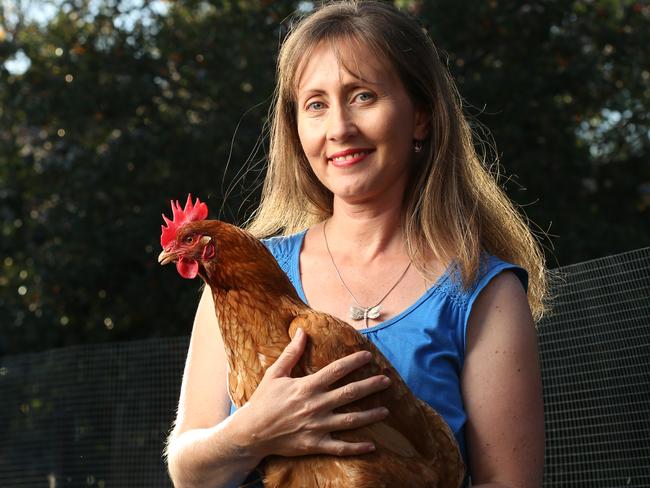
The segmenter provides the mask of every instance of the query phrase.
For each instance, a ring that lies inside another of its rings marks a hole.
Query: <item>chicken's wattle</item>
[[[193,279],[197,276],[199,267],[197,260],[189,259],[182,257],[177,260],[176,266],[179,273],[182,277],[189,279]]]

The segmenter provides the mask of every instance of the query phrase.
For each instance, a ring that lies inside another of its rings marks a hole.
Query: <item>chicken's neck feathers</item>
[[[289,326],[296,315],[302,312],[305,306],[286,296],[261,295],[245,290],[225,290],[217,288],[212,290],[216,313],[226,353],[229,369],[229,388],[233,402],[239,406],[247,401],[261,380],[267,368],[274,363],[291,339],[288,332]]]

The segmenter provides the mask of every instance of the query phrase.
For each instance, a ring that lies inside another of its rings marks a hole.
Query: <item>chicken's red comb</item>
[[[181,208],[178,200],[171,202],[173,216],[172,220],[168,219],[163,213],[162,217],[166,225],[161,225],[162,234],[161,235],[161,245],[164,249],[170,243],[175,240],[177,231],[183,224],[193,221],[204,220],[208,214],[208,209],[206,204],[202,202],[197,198],[193,205],[191,194],[189,194],[184,208]]]

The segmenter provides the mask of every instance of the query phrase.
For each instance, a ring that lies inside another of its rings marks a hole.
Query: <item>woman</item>
[[[541,317],[545,284],[542,254],[524,222],[481,163],[474,150],[471,131],[463,117],[459,97],[429,38],[410,17],[381,2],[338,2],[324,6],[294,27],[282,46],[278,66],[279,81],[274,105],[269,164],[262,202],[248,229],[260,236],[285,235],[264,241],[309,305],[345,320],[374,342],[391,361],[417,396],[430,403],[447,421],[457,437],[475,487],[532,487],[541,485],[544,440],[541,384],[533,316]],[[184,377],[177,421],[168,446],[169,469],[177,486],[236,486],[268,454],[291,456],[313,453],[360,455],[372,451],[372,443],[351,444],[332,439],[330,432],[364,425],[384,417],[381,408],[346,417],[332,413],[333,408],[386,387],[382,375],[356,383],[353,390],[328,390],[336,375],[356,369],[368,360],[361,353],[351,355],[308,377],[291,379],[290,372],[306,345],[304,336],[297,334],[265,377],[248,404],[232,414],[225,384],[225,358],[210,294],[205,292],[198,307]],[[304,404],[313,406],[305,416]]]

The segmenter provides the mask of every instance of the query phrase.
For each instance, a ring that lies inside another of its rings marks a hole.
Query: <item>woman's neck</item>
[[[406,255],[401,224],[401,208],[396,205],[378,205],[348,204],[335,198],[332,217],[325,223],[327,236],[331,250],[344,260],[351,259],[358,263],[369,263],[378,258],[389,256]]]

